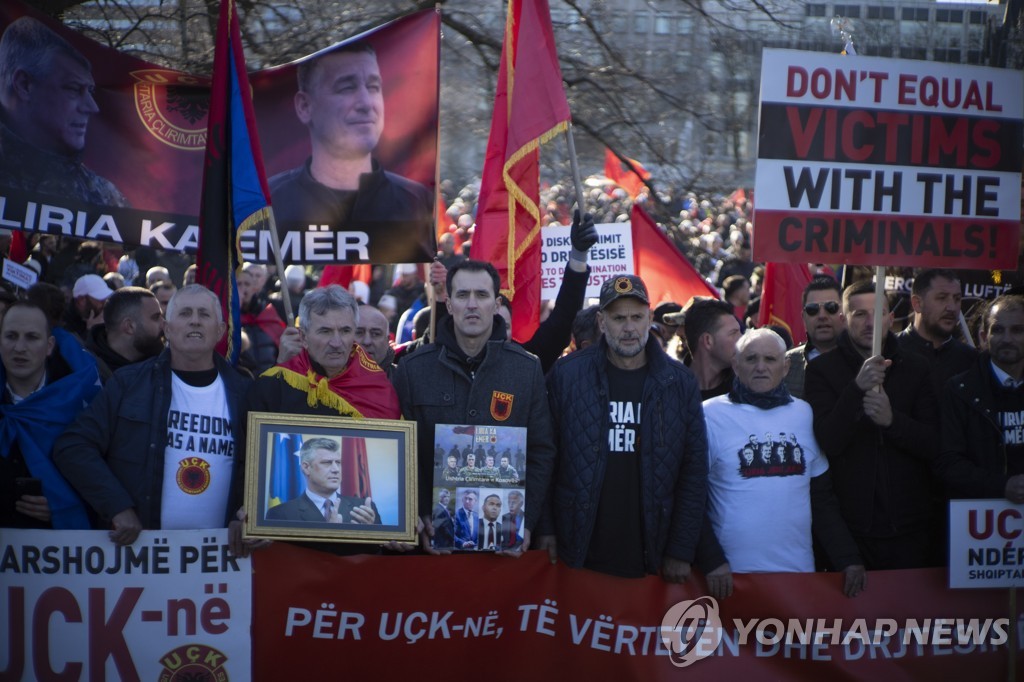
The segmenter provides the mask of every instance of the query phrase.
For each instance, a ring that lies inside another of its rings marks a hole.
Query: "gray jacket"
[[[790,367],[788,373],[784,379],[788,390],[791,395],[796,398],[803,399],[803,394],[805,373],[808,360],[806,356],[808,349],[809,343],[806,343],[787,351],[786,356],[790,361]]]

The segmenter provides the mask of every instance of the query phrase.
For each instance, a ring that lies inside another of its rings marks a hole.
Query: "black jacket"
[[[954,377],[946,384],[941,399],[942,425],[942,449],[936,467],[952,498],[1004,498],[1008,476],[1005,445],[1002,430],[997,422],[996,388],[989,353],[982,353],[972,368]]]
[[[914,355],[901,352],[894,334],[890,333],[884,344],[883,355],[891,361],[883,386],[892,406],[893,422],[887,429],[875,425],[863,412],[864,393],[856,386],[855,379],[865,359],[854,346],[844,330],[839,339],[837,348],[812,360],[806,368],[804,399],[813,407],[815,436],[829,459],[835,491],[850,530],[856,535],[888,537],[922,529],[930,524],[931,468],[938,450],[937,406],[926,361]]]
[[[964,343],[952,338],[936,349],[931,342],[919,335],[911,324],[896,336],[902,351],[919,355],[927,361],[930,369],[935,396],[940,396],[943,387],[952,377],[969,369],[977,359],[978,351]]]
[[[665,556],[692,563],[705,511],[708,461],[706,429],[697,380],[689,369],[669,357],[652,337],[645,346],[650,370],[643,391],[643,418],[640,425],[641,489],[646,571],[657,573]],[[609,422],[606,341],[566,356],[556,364],[547,380],[558,453],[552,494],[536,533],[557,535],[559,556],[571,567],[583,566],[596,518],[607,463]]]
[[[563,279],[553,309],[547,319],[541,322],[533,336],[521,344],[526,350],[536,355],[541,362],[543,373],[548,373],[571,341],[572,327],[576,315],[583,306],[590,273],[589,265],[582,274],[566,266]]]
[[[419,493],[420,516],[431,514],[433,474],[443,465],[432,457],[435,442],[434,433],[436,424],[513,426],[527,428],[526,507],[526,528],[533,529],[550,484],[555,455],[544,379],[537,358],[506,339],[503,319],[495,315],[495,326],[484,350],[470,362],[457,345],[452,317],[446,318],[437,328],[438,342],[428,344],[402,359],[392,377],[404,418],[417,421]]]
[[[329,225],[333,231],[364,231],[370,236],[367,260],[379,263],[398,263],[430,260],[436,253],[436,239],[434,231],[433,196],[425,186],[410,179],[385,171],[375,159],[372,172],[361,175],[357,192],[339,192],[319,183],[310,173],[310,158],[302,165],[274,176],[269,181],[277,224],[281,230],[307,231],[310,225]]]

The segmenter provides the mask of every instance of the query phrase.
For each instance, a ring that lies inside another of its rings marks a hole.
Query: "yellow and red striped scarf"
[[[299,355],[264,372],[262,376],[279,377],[294,388],[306,392],[308,406],[313,407],[324,405],[336,410],[342,417],[400,419],[401,412],[397,395],[386,374],[365,351],[355,343],[347,365],[342,372],[330,379],[316,372],[305,348]]]

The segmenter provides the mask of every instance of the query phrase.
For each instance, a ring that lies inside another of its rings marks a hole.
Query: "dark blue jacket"
[[[646,348],[649,372],[643,391],[643,415],[640,426],[641,488],[646,570],[657,573],[665,556],[692,563],[705,511],[708,461],[706,431],[698,384],[690,369],[668,357],[655,339],[649,339]],[[549,376],[548,387],[558,451],[554,487],[535,535],[557,534],[559,556],[571,567],[583,566],[596,518],[608,456],[609,392],[606,368],[607,343],[602,339],[599,344],[571,354],[557,363]]]

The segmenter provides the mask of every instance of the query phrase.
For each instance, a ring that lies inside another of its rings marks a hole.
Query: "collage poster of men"
[[[517,549],[522,543],[526,501],[525,497],[527,429],[522,427],[480,426],[438,424],[435,431],[435,473],[432,516],[434,535],[431,545],[438,550],[473,551],[496,551]]]

